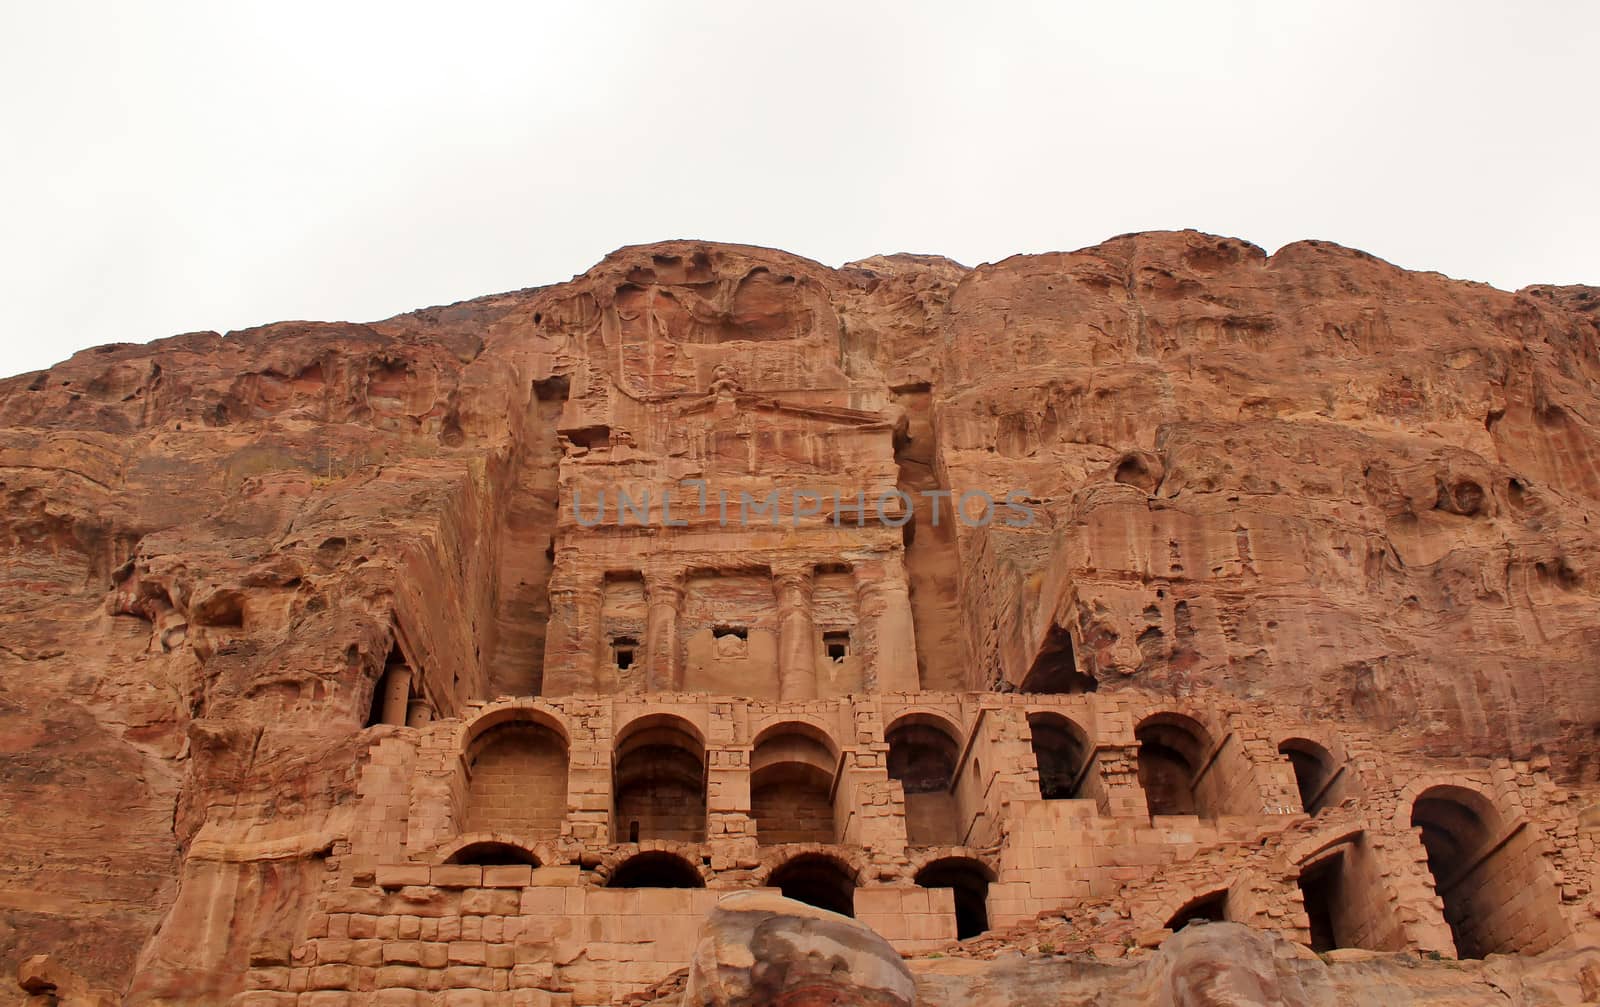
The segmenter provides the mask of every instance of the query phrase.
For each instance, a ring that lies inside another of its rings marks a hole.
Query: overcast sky
[[[565,280],[620,245],[687,236],[781,247],[833,265],[882,251],[938,252],[973,265],[1013,253],[1079,248],[1130,230],[1194,227],[1276,247],[1309,236],[1353,245],[1400,264],[1514,288],[1533,282],[1600,283],[1600,3],[1058,3],[1031,5],[728,2],[509,4],[0,1],[0,375],[43,367],[89,345],[298,318],[366,320],[495,291]]]

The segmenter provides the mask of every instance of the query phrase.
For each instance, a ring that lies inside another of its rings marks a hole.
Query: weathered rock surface
[[[710,913],[695,952],[682,1002],[687,1007],[734,1007],[838,1005],[842,1007],[909,1007],[915,999],[915,982],[897,952],[881,937],[852,919],[779,896],[749,891],[728,896]]]
[[[1133,962],[1099,961],[1088,955],[1069,958],[1011,957],[992,961],[924,960],[912,963],[917,977],[917,1003],[923,1007],[1029,1007],[1036,1004],[1132,1007],[1472,1007],[1593,1003],[1600,974],[1600,953],[1593,949],[1547,955],[1537,959],[1495,958],[1485,962],[1437,962],[1405,954],[1335,951],[1325,961],[1298,944],[1230,922],[1188,927],[1165,942],[1155,953]]]
[[[1057,673],[1063,646],[1098,689],[1293,703],[1370,732],[1395,754],[1548,760],[1578,806],[1600,800],[1600,292],[1586,286],[1505,291],[1402,270],[1350,248],[1302,241],[1272,255],[1241,241],[1179,231],[1125,236],[1079,252],[1017,257],[971,270],[932,256],[878,256],[834,270],[778,251],[684,241],[621,250],[575,280],[361,324],[297,322],[86,350],[50,370],[0,381],[0,965],[45,954],[85,989],[111,989],[131,1003],[219,1004],[242,989],[253,947],[301,930],[354,832],[358,780],[377,743],[403,729],[373,723],[374,687],[399,652],[428,669],[427,712],[453,718],[468,702],[540,691],[547,648],[560,458],[590,451],[625,474],[641,462],[623,436],[656,395],[706,391],[723,362],[737,361],[746,387],[836,397],[904,420],[894,464],[902,488],[1027,493],[1038,519],[1031,527],[928,525],[920,508],[906,555],[922,689],[1027,689]],[[1247,992],[1203,999],[1215,933],[1183,933],[1161,952],[1168,1003],[1331,987],[1338,1003],[1419,1003],[1505,1002],[1560,1003],[1595,995],[1592,962],[1498,959],[1457,969],[1391,960],[1327,965],[1246,940],[1223,978]],[[978,966],[951,960],[920,972],[922,1003],[1068,1003],[1106,970],[1158,967],[1027,961]],[[1576,907],[1594,891],[1593,862],[1571,863],[1560,898]]]

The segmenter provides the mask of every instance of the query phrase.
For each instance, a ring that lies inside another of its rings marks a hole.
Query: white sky
[[[470,4],[0,0],[0,376],[48,365],[85,346],[297,318],[366,320],[500,290],[565,280],[619,245],[686,236],[778,246],[834,265],[881,251],[941,252],[970,265],[1020,252],[1078,248],[1130,230],[1194,227],[1276,247],[1307,236],[1351,244],[1398,263],[1514,288],[1531,282],[1600,283],[1600,3],[1565,3],[1053,3],[671,3]]]

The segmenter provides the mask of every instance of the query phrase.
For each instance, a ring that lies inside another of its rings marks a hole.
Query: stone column
[[[869,567],[857,566],[858,589],[863,623],[872,627],[876,643],[875,667],[876,691],[882,693],[920,691],[920,686],[907,575],[901,553],[896,551]]]
[[[420,697],[413,697],[408,704],[406,723],[408,727],[419,728],[424,727],[431,721],[432,711],[426,700]]]
[[[778,655],[779,699],[784,700],[802,700],[815,698],[817,694],[817,679],[815,658],[816,644],[812,610],[813,582],[811,565],[778,568],[774,573],[779,628]]]
[[[393,725],[403,725],[407,723],[408,706],[412,676],[411,668],[404,664],[397,664],[386,669],[379,684],[382,694],[381,723]]]
[[[646,630],[646,691],[682,691],[683,679],[678,642],[678,617],[684,597],[684,579],[682,571],[671,569],[653,569],[646,573],[645,588],[648,608]]]
[[[549,592],[551,616],[547,627],[541,696],[615,691],[615,682],[600,679],[598,654],[601,643],[601,612],[603,600],[603,585],[598,577],[580,577],[568,573],[553,576]]]

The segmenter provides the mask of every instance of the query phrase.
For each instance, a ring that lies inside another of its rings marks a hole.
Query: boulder
[[[900,957],[883,938],[853,919],[764,891],[736,893],[721,900],[706,918],[691,965],[682,1007],[909,1007],[915,1002],[915,982]]]

